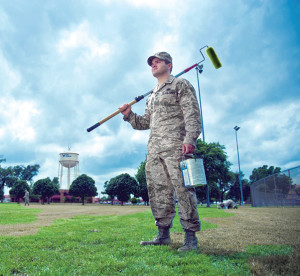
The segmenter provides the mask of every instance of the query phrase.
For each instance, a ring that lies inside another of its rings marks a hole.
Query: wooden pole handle
[[[118,114],[122,112],[122,110],[118,109],[118,110],[114,112],[94,125],[87,129],[88,133],[89,132],[96,128],[107,121],[112,118]],[[131,106],[137,102],[138,101],[134,100],[127,104],[130,106]]]

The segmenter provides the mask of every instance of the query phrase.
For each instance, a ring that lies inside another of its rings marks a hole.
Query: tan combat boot
[[[144,246],[147,245],[167,245],[171,243],[172,242],[170,236],[169,228],[166,228],[158,227],[159,232],[158,234],[153,240],[149,241],[141,241],[140,244]]]
[[[185,240],[184,245],[180,248],[177,250],[180,252],[186,251],[197,250],[198,246],[198,241],[194,231],[186,230],[185,231]]]

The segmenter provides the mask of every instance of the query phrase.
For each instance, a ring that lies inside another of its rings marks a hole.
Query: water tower
[[[60,182],[60,187],[62,190],[63,182],[64,170],[62,169],[66,168],[68,169],[67,176],[67,189],[68,191],[70,187],[71,175],[71,168],[73,168],[73,172],[72,177],[73,180],[78,177],[79,173],[79,163],[78,158],[79,154],[77,153],[73,153],[69,151],[67,152],[61,153],[59,154],[60,158],[59,162],[58,175]]]

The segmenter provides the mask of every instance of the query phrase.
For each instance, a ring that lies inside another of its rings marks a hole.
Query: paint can
[[[202,186],[207,184],[204,167],[203,160],[204,159],[196,158],[191,158],[181,161],[180,164],[181,170],[183,178],[184,186],[187,187],[193,187]]]

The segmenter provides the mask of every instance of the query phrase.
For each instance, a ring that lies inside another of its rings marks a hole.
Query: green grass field
[[[25,206],[14,204],[1,204],[0,207],[0,225],[8,224],[29,223],[34,222],[36,219],[36,214],[40,212],[41,212],[41,210],[33,209],[27,209],[23,207]]]
[[[167,246],[149,246],[143,247],[139,245],[139,241],[151,239],[158,233],[150,210],[149,211],[132,215],[118,216],[79,216],[69,219],[61,219],[54,221],[53,225],[39,229],[38,234],[34,235],[16,237],[12,236],[0,236],[0,246],[0,275],[250,275],[249,261],[253,256],[291,255],[291,246],[249,246],[245,252],[231,255],[209,255],[201,253],[201,248],[196,252],[181,253],[177,252],[177,248],[171,248]],[[37,210],[31,210],[15,204],[0,204],[0,224],[29,223],[34,220]],[[200,207],[201,211],[201,217],[225,217],[233,215],[214,208]],[[183,232],[177,215],[171,232]],[[202,231],[217,226],[202,221]],[[28,220],[23,219],[28,216]]]

